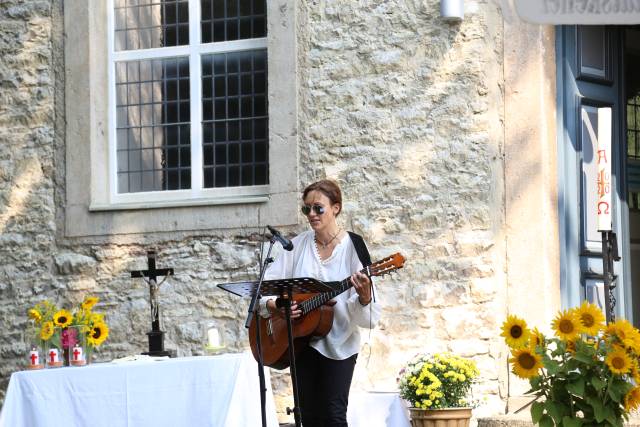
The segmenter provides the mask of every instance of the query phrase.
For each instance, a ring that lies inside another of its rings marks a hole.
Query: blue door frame
[[[629,257],[628,218],[625,175],[626,151],[626,140],[624,136],[623,67],[623,31],[617,27],[596,27],[558,26],[556,30],[556,50],[558,174],[558,197],[560,244],[560,269],[561,303],[563,308],[576,306],[587,298],[587,289],[594,289],[591,285],[601,280],[602,272],[601,248],[594,239],[593,232],[586,231],[588,206],[584,199],[585,189],[583,164],[588,163],[592,154],[591,141],[585,141],[583,117],[593,114],[597,107],[612,107],[612,150],[613,160],[612,175],[613,229],[618,237],[618,247],[622,260],[613,267],[618,278],[614,294],[616,302],[616,314],[633,322],[631,306],[632,291],[627,279],[630,275]],[[601,60],[602,67],[592,67],[587,63],[595,58]]]

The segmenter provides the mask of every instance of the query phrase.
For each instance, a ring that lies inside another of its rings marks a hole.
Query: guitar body
[[[264,365],[277,369],[284,369],[289,367],[289,349],[287,325],[286,319],[275,315],[268,318],[258,316],[253,318],[249,328],[249,340],[254,359],[258,358],[256,335],[256,321],[260,322],[260,338]],[[323,305],[297,319],[292,319],[292,332],[294,340],[294,349],[297,354],[303,347],[307,345],[311,337],[322,337],[327,335],[331,329],[333,321],[333,306]],[[314,296],[314,294],[298,294],[293,297],[298,304]]]
[[[308,344],[312,337],[322,337],[328,334],[333,324],[333,306],[326,304],[337,296],[346,291],[353,285],[348,277],[341,282],[333,282],[331,291],[319,293],[294,293],[293,297],[303,314],[300,318],[292,319],[292,335],[295,354]],[[250,345],[254,358],[258,360],[256,333],[256,325],[259,325],[263,360],[263,365],[278,369],[284,369],[290,366],[288,332],[286,319],[275,315],[266,319],[259,316],[254,316],[249,328],[249,335]],[[401,254],[396,253],[364,268],[361,272],[371,277],[384,275],[401,268],[404,264],[405,259]]]

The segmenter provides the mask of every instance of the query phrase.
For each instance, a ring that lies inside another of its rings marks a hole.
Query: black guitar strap
[[[348,233],[354,246],[359,259],[364,268],[372,264],[371,257],[363,238],[359,235],[353,232],[348,231]],[[375,294],[372,288],[372,294],[373,300],[375,303]]]
[[[363,238],[359,235],[353,232],[348,231],[348,233],[354,246],[359,259],[364,268],[372,264],[370,255]]]

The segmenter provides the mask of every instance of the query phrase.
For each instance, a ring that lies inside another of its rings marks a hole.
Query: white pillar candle
[[[598,121],[596,162],[598,171],[597,178],[597,215],[598,231],[610,231],[612,226],[611,211],[611,160],[612,112],[610,107],[598,108]]]
[[[58,363],[59,361],[59,354],[57,349],[49,349],[47,353],[47,361],[50,363]]]
[[[75,361],[82,361],[83,359],[83,352],[82,347],[77,346],[73,348],[72,353],[72,360]]]
[[[216,328],[212,328],[208,330],[208,346],[214,348],[220,347],[220,337],[219,332]]]
[[[31,350],[29,354],[29,363],[34,366],[39,364],[40,363],[39,354],[37,350]]]

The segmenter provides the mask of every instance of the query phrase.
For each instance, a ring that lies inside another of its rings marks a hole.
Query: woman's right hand
[[[278,316],[282,318],[286,318],[285,311],[284,307],[279,308],[276,304],[276,300],[272,299],[267,301],[266,306],[269,312],[273,315]],[[291,318],[296,319],[302,316],[302,310],[298,306],[297,301],[292,301],[291,310]]]

